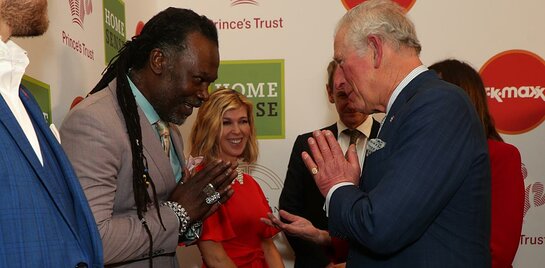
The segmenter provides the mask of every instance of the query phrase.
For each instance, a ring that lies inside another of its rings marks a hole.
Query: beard
[[[167,94],[166,89],[160,89],[158,95],[151,95],[148,100],[154,109],[161,119],[167,122],[173,123],[177,125],[181,125],[186,121],[186,117],[182,111],[183,99],[179,96],[174,96]]]
[[[11,36],[20,37],[40,36],[47,30],[49,23],[47,12],[47,0],[39,1],[17,0],[4,0],[0,6],[0,17],[11,29]]]

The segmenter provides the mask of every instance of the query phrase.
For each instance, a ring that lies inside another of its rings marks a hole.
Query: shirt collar
[[[160,120],[159,116],[153,107],[132,81],[131,80],[129,76],[127,76],[128,81],[132,92],[135,97],[136,102],[138,105],[143,111],[150,124],[153,124]]]
[[[369,137],[371,132],[371,130],[373,123],[373,118],[370,114],[364,122],[357,127],[355,128],[365,135],[365,137]],[[342,132],[348,128],[341,120],[337,120],[337,131],[338,129],[337,137],[339,137]]]
[[[392,106],[395,100],[404,88],[417,76],[422,73],[428,70],[427,66],[421,65],[411,71],[398,85],[393,92],[390,98],[387,106],[386,113],[386,115]]]
[[[0,41],[0,89],[2,90],[2,94],[7,94],[14,95],[18,96],[19,89],[19,85],[21,81],[23,75],[29,63],[27,52],[12,41],[8,40],[7,42]]]

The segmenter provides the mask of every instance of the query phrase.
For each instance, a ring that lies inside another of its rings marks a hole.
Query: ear
[[[333,94],[333,90],[327,83],[326,85],[326,89],[328,97],[329,102],[331,103],[335,103],[335,102]]]
[[[158,48],[154,48],[150,53],[149,58],[149,64],[150,68],[154,74],[159,75],[163,72],[164,68],[166,65],[166,58],[162,50]]]
[[[380,67],[382,59],[383,53],[383,40],[378,36],[374,35],[370,35],[367,37],[368,43],[368,45],[372,51],[373,52],[374,68],[376,68]]]

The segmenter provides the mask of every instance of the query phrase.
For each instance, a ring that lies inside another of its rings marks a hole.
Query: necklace
[[[237,173],[237,177],[234,179],[237,181],[242,185],[243,183],[243,173],[241,169],[237,167],[236,169]],[[234,181],[233,182],[234,184]]]

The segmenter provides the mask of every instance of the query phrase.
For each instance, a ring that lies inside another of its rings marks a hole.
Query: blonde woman
[[[236,193],[212,215],[204,221],[202,234],[198,244],[203,260],[203,267],[284,267],[281,257],[271,238],[280,231],[261,222],[259,218],[265,217],[271,211],[267,201],[261,189],[257,183],[249,174],[245,174],[238,170],[238,175],[231,186]],[[217,158],[235,163],[241,160],[248,163],[256,162],[258,154],[258,149],[253,114],[253,107],[246,97],[232,89],[220,89],[210,95],[210,99],[200,107],[191,135],[191,156],[204,156],[204,163]]]

